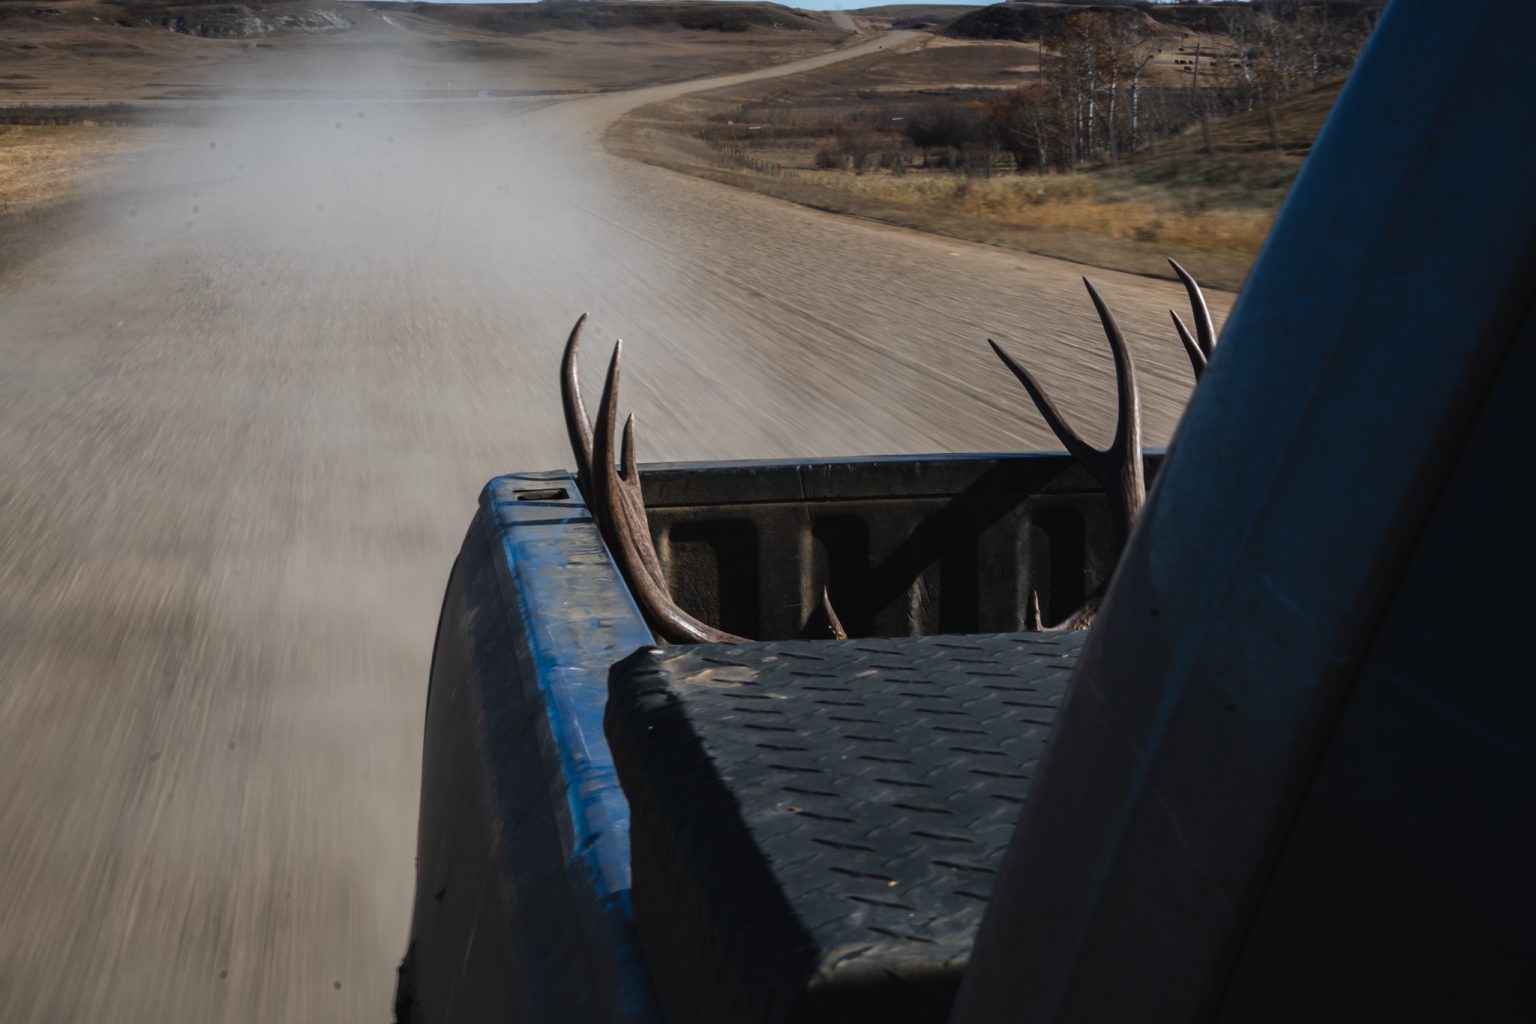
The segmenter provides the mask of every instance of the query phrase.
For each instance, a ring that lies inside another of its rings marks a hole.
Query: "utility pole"
[[[1194,58],[1194,69],[1192,79],[1192,99],[1198,110],[1202,127],[1202,136],[1205,155],[1209,157],[1214,155],[1210,117],[1208,107],[1199,96],[1198,85],[1202,40],[1197,36]]]

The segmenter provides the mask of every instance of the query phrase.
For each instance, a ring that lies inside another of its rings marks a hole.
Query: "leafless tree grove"
[[[1128,153],[1156,146],[1159,139],[1203,121],[1208,152],[1212,117],[1258,109],[1265,114],[1273,147],[1282,148],[1276,107],[1287,97],[1326,78],[1342,75],[1351,67],[1371,26],[1364,17],[1330,17],[1330,8],[1283,0],[1228,11],[1222,33],[1176,35],[1137,10],[1087,11],[1070,16],[1041,41],[1044,59],[1038,82],[1011,91],[986,105],[964,138],[949,130],[944,144],[959,151],[986,143],[1011,156],[1018,170],[1072,170],[1087,162],[1117,164]],[[1165,52],[1187,80],[1187,86],[1147,85],[1149,64]],[[924,126],[943,118],[934,113],[910,119],[907,131],[914,145],[930,154],[934,135]],[[948,114],[950,129],[962,115]]]

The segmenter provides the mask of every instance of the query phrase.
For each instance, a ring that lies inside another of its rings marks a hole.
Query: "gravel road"
[[[203,128],[156,129],[152,152],[125,167],[83,219],[0,285],[0,974],[0,1022],[380,1022],[388,1019],[412,883],[421,725],[428,663],[441,590],[482,482],[500,471],[567,464],[555,381],[559,347],[574,317],[591,310],[585,379],[595,388],[608,339],[626,338],[625,402],[637,415],[643,459],[679,459],[1058,447],[984,342],[994,336],[1031,363],[1088,432],[1107,440],[1112,396],[1108,352],[1074,265],[827,215],[616,159],[601,150],[602,126],[634,105],[701,84],[533,103],[494,99],[436,104],[337,100],[214,108]],[[1089,270],[1129,332],[1141,370],[1150,444],[1167,439],[1192,381],[1165,312],[1185,302],[1174,284]],[[1212,295],[1220,319],[1232,296]]]

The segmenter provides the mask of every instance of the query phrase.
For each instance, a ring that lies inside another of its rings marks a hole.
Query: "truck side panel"
[[[608,665],[652,639],[623,587],[569,476],[563,472],[506,476],[488,484],[452,575],[440,623],[428,699],[413,937],[402,970],[397,1017],[411,1022],[570,1021],[647,1022],[658,1017],[633,932],[629,910],[628,813],[601,730]]]

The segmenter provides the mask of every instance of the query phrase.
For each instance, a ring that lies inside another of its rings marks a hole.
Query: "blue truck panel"
[[[660,1019],[633,931],[629,900],[628,811],[601,728],[610,664],[653,640],[619,577],[568,473],[548,472],[504,475],[488,483],[450,581],[435,652],[428,706],[413,940],[404,965],[397,1011],[401,1020],[420,1020],[424,1004],[437,1021],[554,1020],[646,1022]]]

